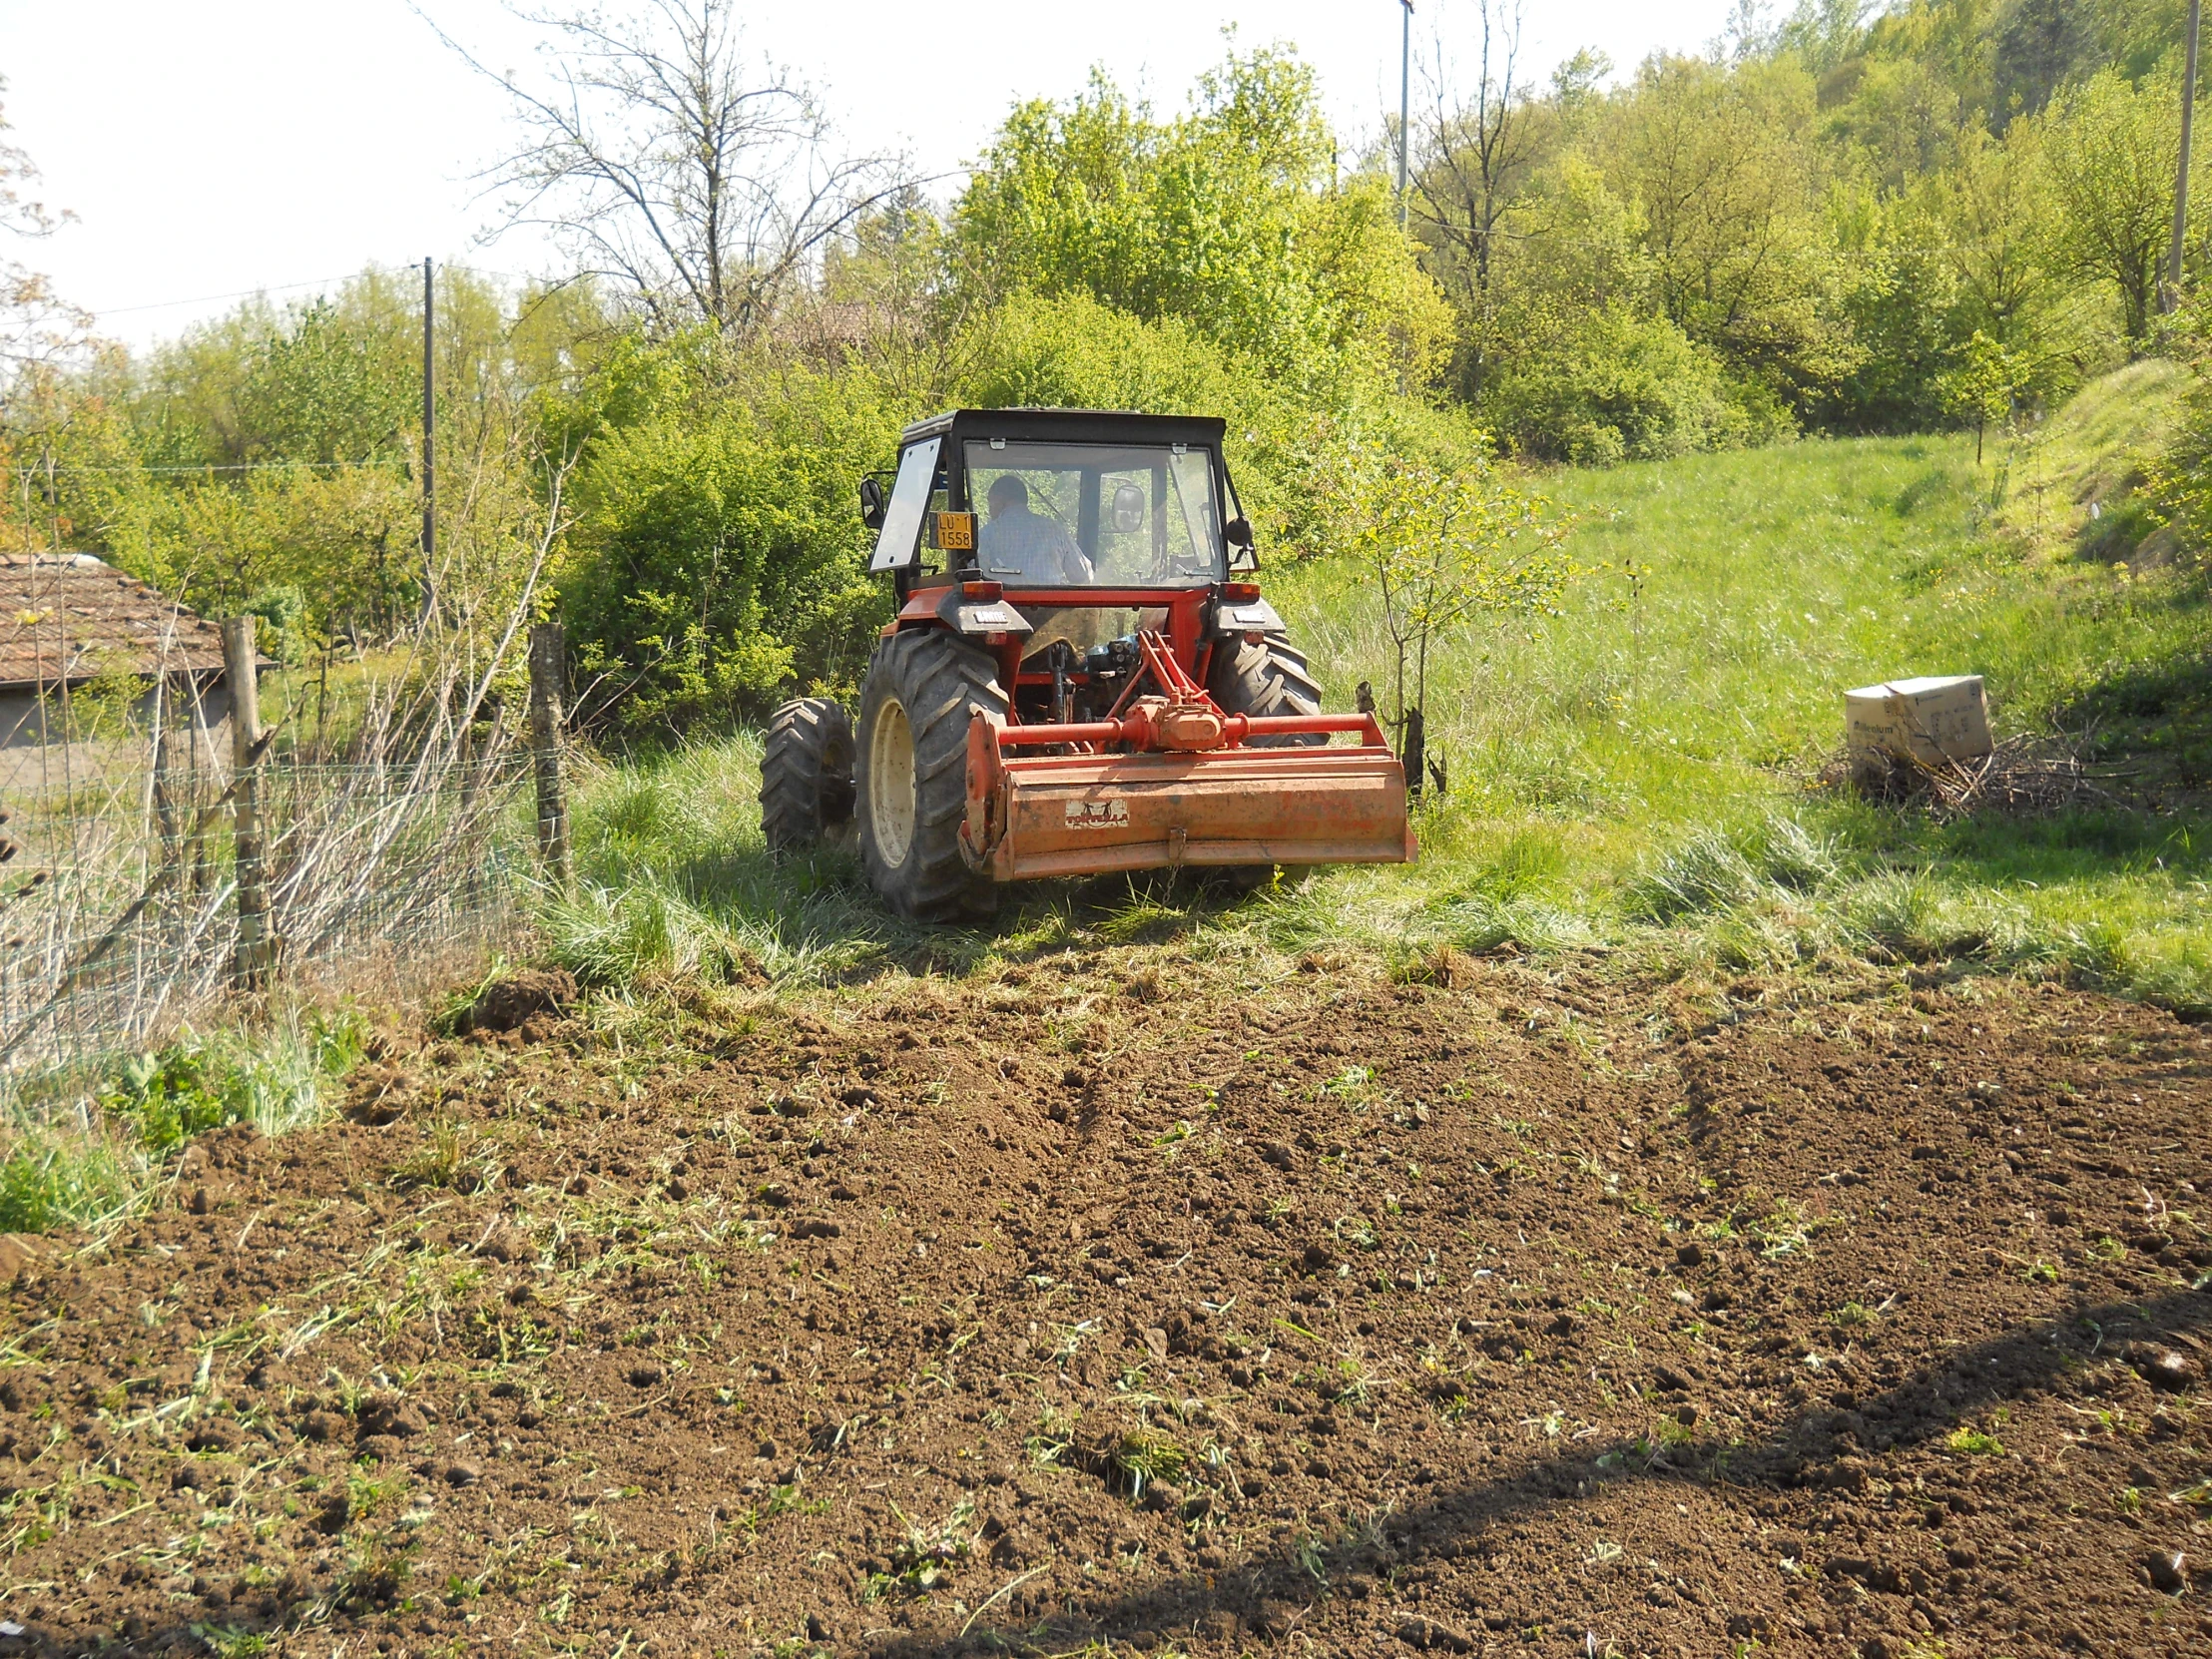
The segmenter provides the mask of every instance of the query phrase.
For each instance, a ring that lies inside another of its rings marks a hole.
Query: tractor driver
[[[1049,585],[1088,586],[1095,580],[1093,567],[1064,526],[1056,520],[1036,514],[1028,506],[1028,487],[1019,476],[1006,472],[992,482],[987,492],[988,519],[980,531],[980,554],[987,573],[994,576],[1014,576]]]

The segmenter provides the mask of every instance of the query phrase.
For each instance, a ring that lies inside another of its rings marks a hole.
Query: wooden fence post
[[[560,759],[565,673],[565,640],[560,624],[546,621],[532,627],[529,648],[530,705],[529,721],[537,797],[537,836],[540,855],[547,878],[558,891],[567,892],[572,880],[569,834]]]
[[[227,684],[230,692],[234,766],[236,775],[234,843],[237,887],[238,938],[233,973],[234,986],[246,992],[266,988],[269,967],[268,900],[259,782],[259,722],[256,617],[249,615],[224,621],[222,628]]]

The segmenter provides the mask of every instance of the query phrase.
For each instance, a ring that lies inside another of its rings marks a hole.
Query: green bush
[[[1509,447],[1522,454],[1583,465],[1603,465],[1755,444],[1788,435],[1794,428],[1788,414],[1763,390],[1732,380],[1720,360],[1665,317],[1611,304],[1583,311],[1531,306],[1516,329],[1522,345],[1502,360],[1484,388],[1479,411]]]
[[[368,1029],[352,1010],[293,1009],[258,1030],[186,1031],[157,1051],[125,1060],[115,1074],[93,1085],[90,1112],[83,1107],[73,1074],[55,1079],[68,1091],[37,1117],[18,1097],[13,1143],[0,1159],[0,1231],[39,1233],[98,1224],[127,1212],[143,1196],[160,1165],[196,1137],[242,1122],[274,1135],[326,1120],[331,1092],[363,1057]]]
[[[307,607],[301,588],[292,584],[282,584],[266,589],[252,597],[243,608],[245,613],[258,617],[257,644],[262,653],[279,664],[287,665],[297,662],[306,652],[303,630]]]
[[[875,630],[887,615],[888,589],[865,573],[869,536],[859,521],[855,492],[859,475],[893,460],[899,425],[915,411],[893,411],[881,386],[865,371],[791,371],[775,383],[715,389],[696,383],[631,426],[606,432],[594,446],[578,488],[580,516],[561,585],[577,668],[608,695],[581,708],[626,732],[668,734],[762,717],[783,697],[801,690],[848,691],[857,684]]]
[[[315,1011],[294,1025],[253,1037],[235,1031],[207,1038],[188,1030],[161,1050],[126,1060],[116,1081],[98,1096],[103,1115],[153,1157],[162,1158],[199,1136],[235,1123],[250,1122],[270,1134],[314,1122],[323,1115],[325,1091],[360,1061],[367,1032],[358,1014]]]

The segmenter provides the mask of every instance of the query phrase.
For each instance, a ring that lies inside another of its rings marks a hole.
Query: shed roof
[[[143,674],[221,673],[224,663],[220,628],[143,581],[84,553],[0,554],[0,691],[15,691],[82,682],[120,667]]]

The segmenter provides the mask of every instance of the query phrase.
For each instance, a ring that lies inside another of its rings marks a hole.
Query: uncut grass
[[[1401,875],[1328,874],[1307,889],[1293,918],[1317,929],[1333,914],[1377,933],[1435,925],[1438,894],[1511,901],[1540,931],[1571,915],[1613,940],[1630,936],[1636,883],[1681,850],[1712,841],[1758,844],[1777,823],[1802,826],[1834,848],[1821,879],[1776,895],[1752,888],[1667,917],[1670,926],[1770,933],[1808,952],[1864,947],[1848,917],[1910,876],[1932,931],[2002,963],[2071,962],[2121,985],[2199,1008],[2212,988],[2192,966],[2208,953],[2202,805],[2158,813],[2112,810],[1950,823],[1812,793],[1808,782],[1840,743],[1843,690],[1912,673],[1982,673],[1999,733],[2063,729],[2131,678],[2170,676],[2199,651],[2205,610],[2194,578],[2027,552],[1996,528],[1998,469],[1975,467],[1969,438],[1854,439],[1552,475],[1548,489],[1579,521],[1570,545],[1590,572],[1556,620],[1462,635],[1432,664],[1430,743],[1446,756],[1453,792],[1422,814],[1423,864]],[[1311,651],[1335,704],[1363,678],[1385,687],[1391,662],[1380,618],[1355,570],[1318,563],[1270,570],[1269,589]],[[1638,596],[1621,572],[1625,562],[1649,567]]]
[[[873,900],[850,851],[830,846],[804,857],[772,858],[760,833],[760,737],[750,733],[584,774],[571,814],[578,890],[550,907],[545,926],[552,953],[592,985],[623,985],[649,973],[674,973],[722,983],[763,978],[792,983],[828,982],[899,958],[962,965],[984,947],[976,935],[906,926]]]
[[[2212,1008],[2212,941],[2203,886],[2212,835],[2193,797],[2162,813],[2114,809],[1952,823],[1818,793],[1811,780],[1840,743],[1843,690],[1909,673],[1984,674],[1999,733],[2068,729],[2120,687],[2172,680],[2194,661],[2205,612],[2194,580],[2028,549],[1994,519],[2005,503],[1999,466],[1975,467],[1970,437],[1829,441],[1548,476],[1544,487],[1577,519],[1571,549],[1589,571],[1557,619],[1461,632],[1431,659],[1430,744],[1450,768],[1450,791],[1419,808],[1417,865],[1319,872],[1241,898],[1195,881],[1110,879],[1019,888],[983,930],[913,928],[881,910],[845,851],[772,861],[758,834],[758,739],[742,737],[599,773],[582,789],[576,820],[583,894],[554,917],[556,950],[588,977],[621,983],[651,969],[816,984],[891,970],[966,969],[1068,944],[1188,944],[1284,955],[1357,944],[1411,959],[1441,944],[1474,951],[1613,950],[1634,963],[1777,967],[1838,956],[2070,972],[2193,1010]],[[1262,575],[1339,708],[1366,679],[1387,700],[1391,655],[1367,583],[1353,566],[1275,560]],[[1698,867],[1734,875],[1697,884],[1696,903],[1651,903],[1652,891]]]

